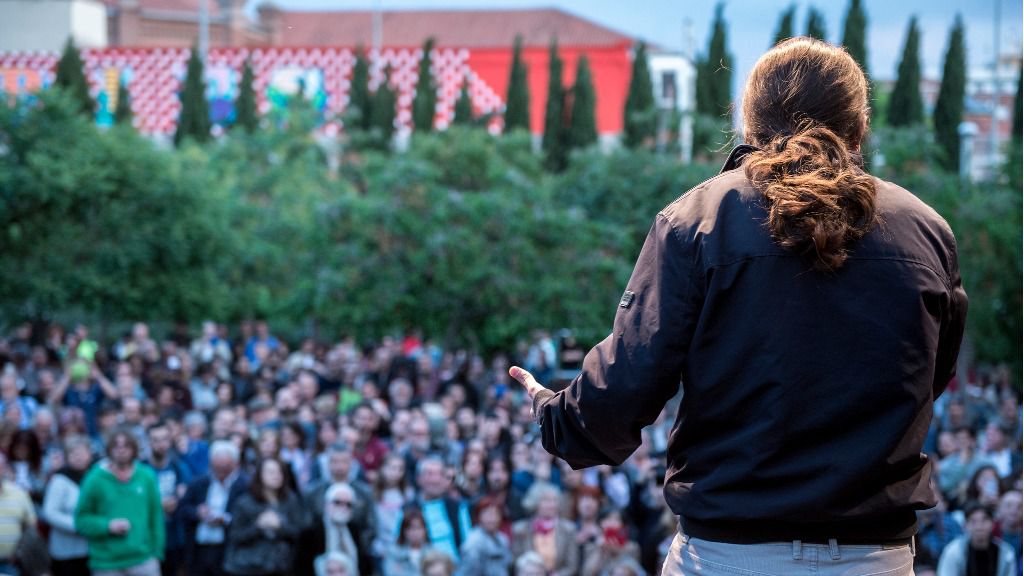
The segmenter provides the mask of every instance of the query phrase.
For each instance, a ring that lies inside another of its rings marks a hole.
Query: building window
[[[661,75],[661,94],[663,102],[667,105],[671,105],[676,99],[677,90],[676,75],[675,71],[663,71]]]

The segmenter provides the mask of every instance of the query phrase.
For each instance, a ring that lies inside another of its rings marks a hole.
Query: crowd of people
[[[538,332],[512,352],[486,359],[468,350],[447,350],[413,333],[365,345],[347,337],[328,342],[310,337],[292,346],[261,321],[246,322],[234,329],[207,321],[193,335],[183,326],[158,341],[141,322],[112,342],[102,342],[85,327],[19,325],[0,341],[0,574],[172,576],[187,575],[586,575],[635,576],[658,573],[678,523],[663,501],[664,452],[681,394],[644,433],[642,446],[621,466],[573,470],[541,448],[528,400],[506,371],[515,362],[551,386],[563,385],[580,368],[585,350],[569,335]],[[933,461],[932,483],[940,505],[920,513],[916,573],[1021,575],[1021,389],[1004,366],[970,371],[964,382],[954,382],[937,402],[927,449]]]

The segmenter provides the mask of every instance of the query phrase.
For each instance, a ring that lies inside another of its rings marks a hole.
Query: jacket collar
[[[740,144],[733,148],[719,173],[723,173],[738,168],[742,160],[746,155],[752,152],[760,150],[759,148],[749,144]]]
[[[734,169],[739,167],[744,157],[750,153],[761,149],[750,144],[740,144],[733,148],[722,168],[720,174]],[[865,167],[863,158],[860,152],[856,152],[850,151],[850,157],[854,164],[863,171]]]

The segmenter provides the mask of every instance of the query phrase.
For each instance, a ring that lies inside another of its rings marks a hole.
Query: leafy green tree
[[[808,13],[807,28],[806,35],[821,40],[826,40],[827,33],[824,16],[817,8],[810,6]]]
[[[529,111],[529,95],[527,82],[528,74],[528,69],[522,58],[522,37],[517,35],[514,43],[512,64],[511,66],[504,118],[504,131],[509,132],[518,129],[530,130]]]
[[[383,79],[374,94],[371,106],[372,120],[371,130],[377,139],[379,145],[385,148],[389,147],[395,130],[397,96],[390,84],[391,69],[389,64],[385,69]]]
[[[418,132],[428,132],[433,131],[436,112],[437,98],[437,88],[431,68],[431,56],[434,45],[434,38],[428,38],[425,42],[423,48],[423,54],[419,63],[418,76],[412,108],[414,130]]]
[[[232,294],[225,318],[233,320],[255,316],[267,317],[284,330],[296,330],[322,322],[316,311],[327,306],[320,288],[324,275],[331,273],[323,267],[327,227],[322,227],[322,210],[336,194],[352,193],[347,181],[333,179],[327,168],[327,159],[313,136],[317,120],[316,111],[300,98],[291,98],[285,110],[272,110],[264,129],[226,140],[223,145],[207,148],[206,170],[222,189],[228,205],[229,219],[224,224],[244,247],[243,256],[216,270]]]
[[[356,57],[351,78],[348,103],[346,107],[346,126],[360,129],[365,131],[369,130],[372,124],[372,102],[369,87],[369,63],[362,45],[356,48]]]
[[[181,107],[174,139],[175,146],[180,146],[185,138],[190,138],[197,142],[202,143],[209,141],[211,137],[210,132],[211,125],[208,102],[205,95],[206,89],[202,62],[198,50],[194,46],[188,63],[184,87],[180,94]]]
[[[779,21],[772,43],[772,47],[776,45],[780,42],[793,36],[793,28],[796,11],[796,4],[791,4],[781,15]]]
[[[920,91],[920,68],[919,45],[920,39],[916,16],[909,21],[907,34],[898,71],[897,79],[890,98],[886,118],[888,123],[892,126],[906,126],[923,122],[924,118],[924,111],[922,97]]]
[[[943,74],[933,116],[936,139],[944,151],[940,156],[940,162],[947,170],[955,172],[959,170],[960,154],[960,141],[958,129],[963,117],[964,103],[966,92],[966,59],[964,39],[964,28],[962,19],[958,13],[951,30],[943,67]]]
[[[545,156],[545,166],[551,171],[560,171],[564,168],[567,161],[567,136],[565,122],[565,106],[566,94],[562,82],[563,61],[558,54],[557,38],[552,38],[549,50],[549,75],[547,96],[545,108],[545,120],[542,146]]]
[[[469,92],[469,82],[468,77],[465,77],[462,84],[459,97],[456,102],[454,109],[454,113],[453,124],[458,125],[468,125],[473,123],[473,114],[472,101]]]
[[[78,104],[78,109],[85,115],[91,118],[95,110],[95,102],[90,95],[87,81],[84,73],[84,69],[80,54],[71,37],[68,37],[62,55],[57,64],[54,84],[70,93]]]
[[[596,143],[598,139],[596,120],[596,97],[588,57],[583,53],[579,58],[576,70],[576,78],[572,90],[572,107],[568,139],[569,148],[577,149],[586,148]]]
[[[254,84],[254,73],[250,63],[247,58],[243,66],[242,76],[239,84],[238,93],[235,103],[235,116],[234,127],[240,127],[250,134],[258,129],[259,123]]]
[[[130,94],[126,82],[122,80],[118,84],[118,88],[117,103],[114,118],[116,124],[130,127],[132,126],[133,114],[131,106]]]
[[[188,319],[221,313],[230,294],[215,272],[221,259],[235,259],[224,199],[202,164],[193,163],[191,154],[180,156],[160,149],[147,139],[120,126],[103,133],[80,113],[80,102],[61,91],[44,90],[39,96],[43,105],[18,104],[16,109],[0,105],[0,138],[8,148],[0,158],[0,196],[6,200],[0,218],[4,249],[0,253],[0,266],[11,272],[0,285],[0,312],[4,318],[46,319],[64,311],[94,314],[103,319]]]
[[[646,45],[642,42],[637,45],[634,55],[631,77],[624,112],[624,143],[627,147],[634,148],[645,147],[649,148],[653,146],[657,128],[657,111],[654,100],[653,88],[647,55]]]
[[[845,17],[842,44],[848,52],[860,66],[863,71],[868,75],[868,66],[866,42],[867,16],[860,0],[851,0]]]

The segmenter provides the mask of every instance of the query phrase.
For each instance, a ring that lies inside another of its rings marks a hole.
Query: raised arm
[[[98,367],[94,362],[92,365],[92,377],[96,379],[102,391],[107,398],[116,399],[119,397],[119,393],[114,385]]]

